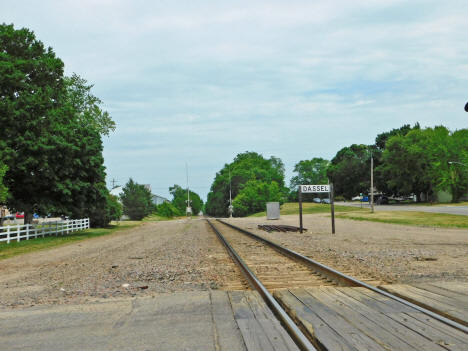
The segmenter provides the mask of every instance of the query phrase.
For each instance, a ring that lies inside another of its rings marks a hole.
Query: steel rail
[[[399,297],[347,275],[298,253],[273,242],[258,235],[219,219],[216,220],[242,233],[252,237],[269,245],[286,255],[293,257],[302,261],[325,274],[330,275],[330,274],[337,278],[336,280],[341,283],[346,282],[348,286],[363,287],[382,295],[397,301],[444,323],[465,333],[468,333],[468,327],[465,325],[452,320],[432,311]]]
[[[215,226],[207,218],[207,221],[220,240],[224,245],[229,253],[231,255],[241,268],[244,274],[254,289],[257,290],[274,313],[279,319],[285,327],[291,337],[297,345],[302,351],[317,351],[317,350],[284,310],[251,270]]]

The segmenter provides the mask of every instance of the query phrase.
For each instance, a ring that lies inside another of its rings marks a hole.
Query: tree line
[[[413,126],[406,125],[377,135],[373,145],[355,144],[342,148],[330,161],[319,157],[299,161],[294,168],[295,175],[290,180],[289,189],[285,185],[284,164],[279,158],[273,157],[267,159],[255,152],[247,152],[238,154],[232,163],[226,164],[217,172],[207,197],[206,213],[213,216],[227,216],[230,196],[230,191],[235,216],[243,216],[265,210],[266,202],[273,201],[297,201],[297,190],[299,184],[326,184],[331,181],[334,185],[335,195],[347,199],[370,191],[370,177],[371,157],[374,163],[374,186],[381,192],[387,195],[398,196],[416,195],[418,202],[423,198],[427,201],[434,201],[437,191],[448,191],[452,196],[452,201],[456,202],[468,192],[468,129],[452,131],[443,126],[422,129],[418,123]],[[304,194],[304,200],[309,201],[318,195],[312,194]]]
[[[92,86],[84,79],[75,74],[70,77],[64,76],[64,63],[50,47],[46,48],[33,32],[25,28],[15,29],[13,25],[0,24],[0,200],[14,211],[21,211],[25,213],[25,223],[31,223],[33,214],[48,215],[67,215],[74,218],[90,217],[92,226],[105,226],[116,216],[116,199],[111,197],[106,187],[102,137],[115,130],[115,124],[107,112],[101,109],[102,101],[91,93]]]

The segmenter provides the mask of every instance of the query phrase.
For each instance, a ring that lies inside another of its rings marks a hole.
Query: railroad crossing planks
[[[444,316],[460,323],[468,326],[468,283],[440,282],[432,282],[430,283],[423,283],[408,285],[398,284],[381,286],[382,289]]]
[[[452,328],[434,319],[400,303],[364,288],[348,287],[312,287],[314,288],[277,290],[274,295],[291,315],[316,339],[318,344],[329,350],[464,350],[468,349],[468,336],[462,332]]]
[[[27,307],[23,309],[0,309],[0,350],[45,350],[49,351],[62,350],[143,350],[176,351],[196,350],[211,351],[257,351],[261,350],[300,351],[255,291],[234,291],[230,292],[215,290],[213,291],[189,292],[157,295],[153,298],[149,297],[118,299],[110,299],[87,304]]]

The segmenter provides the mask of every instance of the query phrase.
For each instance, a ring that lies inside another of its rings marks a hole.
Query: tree
[[[335,194],[343,196],[348,199],[360,193],[364,193],[370,191],[370,167],[371,153],[376,153],[375,147],[361,144],[354,144],[350,146],[342,148],[331,161],[327,171],[327,175],[333,183]]]
[[[34,210],[39,207],[50,207],[52,203],[48,196],[50,185],[55,176],[50,172],[48,156],[52,147],[48,131],[54,122],[49,116],[50,112],[57,108],[59,97],[63,87],[63,62],[57,58],[51,48],[46,49],[41,41],[36,39],[33,33],[27,29],[14,30],[13,25],[1,24],[0,29],[0,98],[0,144],[2,161],[9,167],[4,179],[10,194],[7,204],[13,209],[24,210],[26,223],[31,222]]]
[[[298,162],[294,168],[294,172],[298,174],[292,177],[290,183],[291,199],[297,200],[298,186],[302,184],[328,184],[327,170],[329,161],[322,158],[314,158],[310,160],[303,160]],[[308,201],[317,194],[303,194],[303,200]]]
[[[175,186],[169,188],[169,191],[173,197],[172,204],[177,208],[180,213],[186,213],[187,201],[187,189],[184,189],[178,185],[173,185]],[[203,202],[198,194],[192,191],[189,191],[190,197],[190,203],[192,210],[192,214],[196,215],[202,210],[203,206]]]
[[[108,113],[100,109],[101,101],[90,93],[91,86],[77,75],[67,78],[63,76],[63,62],[54,53],[51,48],[45,49],[43,44],[27,29],[14,30],[13,25],[4,25],[0,26],[0,98],[0,136],[1,160],[9,167],[5,177],[5,182],[9,189],[8,205],[11,209],[25,211],[25,223],[31,223],[33,211],[42,214],[50,213],[71,215],[75,217],[90,217],[93,226],[103,222],[106,211],[108,191],[105,187],[105,173],[101,135],[106,135],[116,127]]]
[[[256,180],[249,180],[242,188],[242,189],[233,201],[234,213],[235,217],[245,216],[254,213],[264,211],[266,206],[266,203],[271,201],[280,202],[284,202],[284,192],[282,192],[278,184],[274,181],[269,183]]]
[[[143,185],[135,183],[131,178],[129,180],[123,189],[123,194],[122,192],[121,198],[123,206],[123,213],[129,216],[130,219],[135,220],[140,220],[154,211],[154,206],[152,202],[151,196],[151,192]]]
[[[109,222],[113,220],[120,220],[120,217],[121,219],[123,213],[123,209],[122,205],[119,201],[118,197],[111,194],[108,194],[107,199],[107,207],[108,211],[107,218]]]
[[[207,202],[205,206],[207,213],[214,216],[227,216],[228,214],[230,183],[231,183],[232,200],[236,197],[249,181],[255,180],[269,184],[275,181],[282,194],[286,194],[287,190],[284,185],[284,164],[279,158],[273,157],[266,159],[260,154],[253,152],[246,152],[237,155],[231,164],[226,164],[216,175],[207,198]],[[238,215],[236,208],[234,208],[234,213]],[[251,205],[245,208],[253,208]]]
[[[3,179],[7,170],[8,169],[6,165],[2,164],[0,160],[0,204],[2,204],[6,201],[8,193],[8,189],[3,183]]]

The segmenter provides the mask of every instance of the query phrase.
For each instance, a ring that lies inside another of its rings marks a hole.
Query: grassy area
[[[330,205],[326,204],[308,203],[303,203],[303,214],[328,213],[330,213]],[[280,214],[283,215],[299,214],[299,207],[298,203],[284,203],[280,209]],[[345,206],[339,205],[335,205],[335,212],[357,212],[368,211],[368,209],[362,209],[358,207]],[[266,217],[266,212],[264,211],[252,215],[249,217]]]
[[[408,225],[437,227],[454,228],[468,228],[468,216],[426,212],[408,211],[379,211],[371,214],[368,209],[364,212],[352,213],[343,213],[337,214],[336,218],[342,218],[363,221],[369,221],[386,223]]]
[[[14,256],[34,251],[47,249],[63,245],[74,242],[110,234],[120,230],[127,229],[138,226],[142,222],[128,221],[112,224],[106,228],[93,228],[71,234],[64,236],[48,236],[48,237],[25,240],[19,242],[13,241],[8,244],[5,242],[0,243],[0,260]]]

